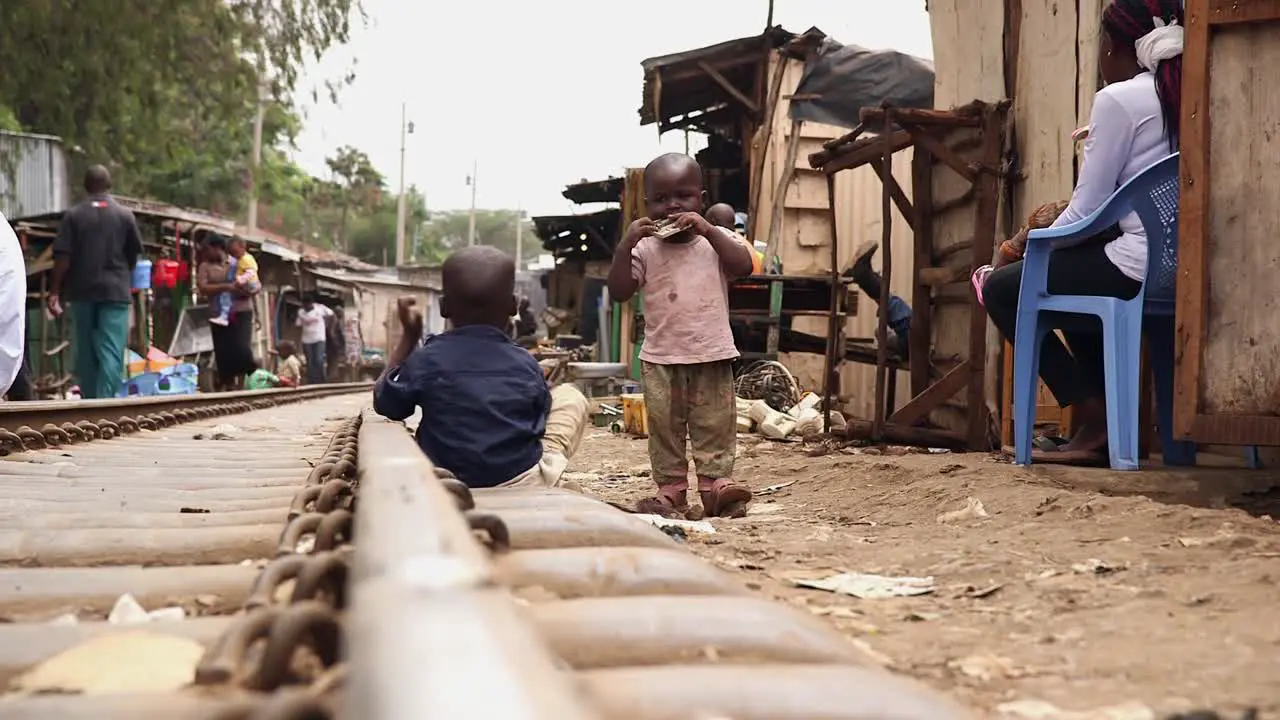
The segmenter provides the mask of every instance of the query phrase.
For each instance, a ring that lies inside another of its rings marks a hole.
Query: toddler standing
[[[608,280],[611,298],[622,303],[644,289],[645,335],[640,355],[649,428],[649,454],[658,494],[637,504],[637,511],[672,517],[688,516],[689,463],[686,453],[686,436],[691,443],[704,516],[741,517],[753,495],[747,488],[732,482],[736,441],[736,413],[732,362],[739,356],[729,325],[728,282],[752,273],[752,253],[745,241],[729,230],[714,226],[702,216],[705,195],[701,168],[691,156],[673,153],[657,157],[643,172],[647,217],[634,221],[616,249]],[[653,236],[659,222],[674,222],[681,232],[663,239]]]
[[[234,260],[231,267],[229,281],[251,294],[257,293],[261,288],[256,260],[247,250],[244,239],[236,237],[228,245],[228,252]],[[230,320],[233,302],[232,292],[223,292],[215,295],[212,301],[212,313],[209,322],[222,326],[227,326]]]

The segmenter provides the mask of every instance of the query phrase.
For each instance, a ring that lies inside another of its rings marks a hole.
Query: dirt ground
[[[1280,511],[1280,472],[1242,469],[1152,470],[1130,473],[1047,466],[1019,469],[995,456],[773,442],[741,435],[737,476],[761,494],[743,520],[713,520],[715,534],[689,533],[688,547],[768,595],[810,610],[830,622],[888,666],[950,693],[989,717],[1129,720],[1205,707],[1233,720],[1251,706],[1264,718],[1280,716],[1280,527],[1267,513]],[[591,431],[570,468],[573,478],[607,499],[630,504],[651,492],[645,440]],[[934,578],[934,592],[914,597],[868,600],[794,586],[794,580],[817,579],[844,572]],[[1036,714],[1035,701],[1086,714]],[[987,516],[970,509],[972,499],[980,502]]]

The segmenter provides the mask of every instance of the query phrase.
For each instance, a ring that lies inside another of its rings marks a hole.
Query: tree
[[[264,147],[288,141],[298,126],[291,102],[303,61],[349,39],[351,17],[360,13],[359,0],[48,0],[37,2],[7,2],[0,38],[0,107],[9,107],[19,124],[28,130],[62,136],[69,146],[80,146],[85,161],[105,163],[116,169],[117,187],[124,192],[165,196],[154,190],[181,185],[173,193],[187,197],[214,196],[242,206],[245,193],[242,179],[251,143],[251,125],[260,83],[265,83],[274,97],[270,126],[264,129]]]
[[[341,216],[335,238],[335,246],[343,250],[347,248],[346,238],[347,220],[350,209],[354,205],[363,210],[371,210],[381,199],[381,192],[386,180],[373,166],[367,154],[351,146],[343,146],[336,151],[335,155],[326,159],[326,164],[340,188]]]
[[[477,209],[476,214],[476,244],[492,245],[514,256],[516,251],[516,221],[523,223],[521,256],[527,259],[537,255],[540,242],[534,233],[532,223],[514,210],[507,209],[489,210]],[[422,228],[421,245],[434,261],[439,261],[451,251],[467,246],[468,237],[469,211],[453,210],[434,214],[430,222]]]

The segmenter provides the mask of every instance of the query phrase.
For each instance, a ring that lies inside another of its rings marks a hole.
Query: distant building
[[[71,191],[68,176],[68,165],[61,137],[6,131],[0,131],[0,211],[8,218],[34,216],[60,212],[71,206]]]

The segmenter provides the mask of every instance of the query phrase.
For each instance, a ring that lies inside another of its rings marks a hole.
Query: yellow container
[[[643,394],[622,394],[621,399],[622,403],[624,431],[630,434],[643,437],[648,437],[648,420],[646,407]]]

